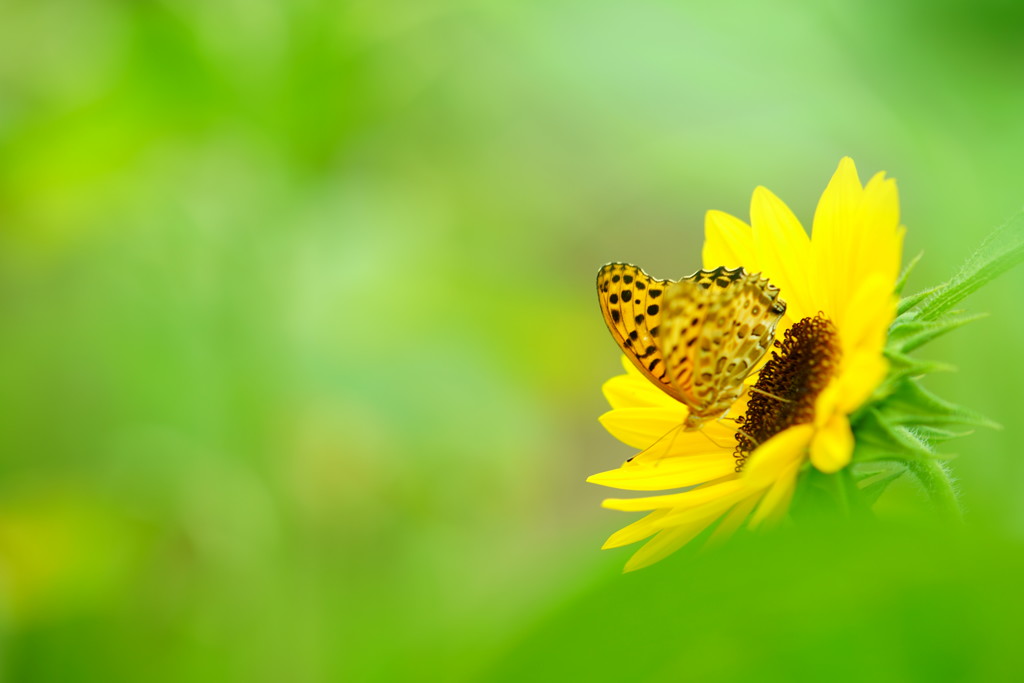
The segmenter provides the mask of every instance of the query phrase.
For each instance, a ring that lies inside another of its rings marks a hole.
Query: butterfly
[[[743,393],[744,382],[773,344],[776,326],[786,310],[786,303],[779,299],[779,289],[758,273],[748,274],[742,268],[702,270],[679,280],[656,280],[635,265],[611,262],[601,268],[597,276],[597,289],[603,316],[618,345],[636,367],[657,386],[689,408],[684,430],[698,430],[706,421],[720,418]]]

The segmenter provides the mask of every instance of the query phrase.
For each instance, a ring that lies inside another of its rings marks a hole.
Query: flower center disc
[[[841,355],[838,334],[830,320],[820,313],[814,317],[803,318],[786,331],[783,340],[775,342],[776,349],[761,370],[757,382],[751,390],[746,413],[738,420],[741,429],[736,435],[737,446],[734,452],[737,472],[741,471],[746,460],[756,447],[791,426],[813,421],[815,401],[837,370]]]

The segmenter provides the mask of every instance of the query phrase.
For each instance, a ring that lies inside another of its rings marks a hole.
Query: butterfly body
[[[721,417],[743,393],[745,380],[773,344],[775,328],[787,308],[779,298],[779,290],[758,274],[749,274],[740,268],[729,270],[723,267],[700,271],[679,280],[657,280],[632,264],[610,263],[600,269],[597,279],[597,290],[605,321],[622,350],[635,366],[657,386],[690,409],[683,429],[699,429],[704,422]]]

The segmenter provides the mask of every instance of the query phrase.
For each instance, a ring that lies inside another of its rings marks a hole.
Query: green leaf
[[[906,284],[910,274],[917,264],[919,263],[923,256],[923,252],[919,252],[906,266],[900,276],[895,287],[895,293],[900,294],[903,290]]]
[[[891,327],[889,337],[889,346],[905,353],[911,351],[932,340],[946,333],[976,320],[986,317],[986,313],[972,315],[956,314],[947,315],[935,321],[912,319],[904,321],[898,321]]]
[[[915,425],[943,427],[968,426],[1001,429],[1000,425],[981,414],[951,403],[933,394],[915,381],[902,381],[895,389],[875,410],[881,415],[886,423],[893,426],[906,425]]]
[[[956,276],[935,290],[915,307],[916,318],[923,320],[936,320],[955,306],[967,296],[1011,268],[1024,261],[1024,212],[1019,212],[1002,226],[990,234],[982,243],[972,256],[968,258]]]
[[[938,445],[956,438],[960,438],[972,434],[976,431],[972,429],[965,429],[957,430],[929,425],[916,427],[916,433],[930,444],[934,445]],[[947,457],[944,453],[943,457]]]
[[[898,305],[897,312],[898,316],[897,321],[905,315],[912,318],[914,314],[908,314],[908,312],[920,303],[939,290],[939,286],[919,292],[901,299]]]

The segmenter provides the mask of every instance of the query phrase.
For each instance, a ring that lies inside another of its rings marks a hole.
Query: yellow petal
[[[821,471],[827,474],[833,473],[843,468],[850,462],[854,445],[854,439],[848,420],[845,415],[837,414],[831,417],[825,427],[816,432],[811,442],[810,452],[812,464]]]
[[[767,442],[757,447],[745,464],[741,477],[748,489],[758,489],[767,487],[777,480],[794,462],[799,463],[803,458],[804,452],[814,432],[814,427],[809,423],[791,427],[770,438]]]
[[[836,415],[849,415],[863,404],[883,380],[888,370],[888,363],[882,355],[874,351],[855,351],[852,357],[844,356],[840,374],[831,381],[819,395],[815,401],[814,416],[814,429],[819,430],[827,429]]]
[[[833,379],[818,396],[815,401],[814,412],[814,420],[813,425],[816,430],[825,428],[831,417],[839,411],[838,405],[841,399],[841,392],[843,388],[838,379]]]
[[[660,491],[694,486],[727,476],[735,471],[735,464],[730,454],[714,453],[716,454],[666,458],[651,464],[636,466],[631,462],[627,462],[620,468],[592,475],[586,481],[612,488],[641,491]]]
[[[719,518],[740,501],[751,496],[748,491],[739,491],[715,501],[698,506],[683,508],[673,508],[663,517],[652,524],[661,528],[669,528],[675,526],[686,525],[705,520]]]
[[[885,174],[880,172],[867,183],[856,220],[856,230],[847,258],[853,267],[853,282],[861,281],[873,273],[878,273],[886,280],[891,289],[898,277],[902,252],[902,230],[899,225],[899,207],[897,186],[895,180],[885,178]]]
[[[610,433],[621,441],[642,451],[634,457],[635,464],[657,461],[663,458],[719,452],[732,452],[735,448],[735,429],[720,423],[707,424],[699,431],[686,431],[683,427],[687,412],[680,404],[672,408],[618,408],[600,415],[599,421]]]
[[[872,351],[855,352],[848,360],[844,357],[843,368],[839,377],[835,380],[837,399],[835,403],[835,411],[844,414],[851,414],[865,402],[884,379],[888,371],[888,363],[883,356]]]
[[[863,188],[855,164],[851,158],[847,156],[841,159],[817,205],[813,221],[813,238],[827,241],[838,232],[843,233],[855,216],[863,195]]]
[[[713,520],[701,520],[691,524],[663,530],[636,552],[625,565],[624,572],[630,572],[650,565],[668,556],[689,542],[703,531]]]
[[[880,354],[884,347],[889,326],[895,317],[897,306],[897,300],[893,293],[893,283],[888,281],[880,273],[872,273],[859,283],[843,310],[833,320],[839,332],[844,355],[863,350],[871,351]]]
[[[742,501],[734,506],[722,520],[708,539],[708,547],[720,544],[730,537],[742,524],[747,518],[760,499],[760,495],[750,495]]]
[[[679,403],[657,387],[649,380],[641,376],[628,374],[615,376],[606,381],[602,387],[602,391],[612,408],[645,407],[675,407]]]
[[[664,517],[670,511],[666,509],[652,512],[639,520],[619,530],[611,535],[602,546],[603,550],[631,544],[657,533],[660,529],[653,526],[654,522]]]
[[[816,298],[820,301],[819,307],[829,315],[836,311],[837,302],[846,300],[850,287],[851,269],[846,265],[851,255],[851,246],[854,230],[854,224],[863,194],[863,190],[853,160],[844,156],[819,201],[813,218],[812,249],[817,282]]]
[[[682,432],[681,427],[687,416],[687,409],[679,403],[675,408],[618,408],[603,414],[598,418],[601,424],[614,436],[621,441],[635,448],[646,449],[663,438],[667,438],[676,432]],[[692,437],[695,433],[690,433],[685,436]]]
[[[810,241],[799,221],[785,203],[764,187],[759,186],[754,191],[751,204],[751,219],[755,248],[759,258],[758,269],[776,286],[780,288],[782,297],[789,307],[787,314],[796,320],[815,314],[817,309],[811,310],[814,299],[810,286],[810,279],[807,271],[810,263]]]
[[[703,268],[710,269],[720,266],[730,268],[743,267],[749,272],[755,272],[756,257],[751,228],[741,220],[723,212],[713,210],[707,212],[705,219],[705,241],[703,249]]]
[[[626,355],[620,355],[620,362],[627,374],[633,377],[644,380],[646,382],[650,383],[650,380],[646,378]]]
[[[718,500],[732,495],[743,487],[738,479],[734,478],[720,482],[698,487],[691,490],[679,493],[637,498],[621,499],[607,499],[602,502],[602,506],[606,508],[624,511],[647,511],[662,508],[671,508],[675,507],[684,508],[694,507]]]
[[[687,432],[681,428],[661,439],[631,458],[628,464],[638,466],[656,466],[664,460],[713,454],[730,459],[735,448],[735,442],[730,446],[724,447],[710,440],[703,431]]]
[[[783,471],[779,472],[776,480],[764,495],[757,509],[751,517],[749,524],[750,528],[756,528],[765,522],[774,523],[783,517],[787,511],[795,489],[795,484],[801,461],[791,462]]]

